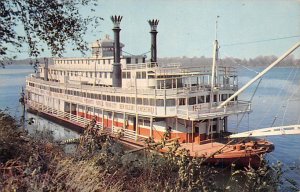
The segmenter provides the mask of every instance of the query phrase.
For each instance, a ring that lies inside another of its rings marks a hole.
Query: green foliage
[[[132,153],[126,153],[126,148],[120,144],[118,139],[111,136],[95,126],[94,120],[86,127],[85,132],[79,140],[77,151],[72,154],[66,154],[61,147],[51,139],[47,133],[39,133],[34,137],[27,136],[25,132],[19,130],[16,121],[8,115],[0,113],[0,129],[1,133],[0,144],[0,151],[5,148],[17,152],[11,154],[1,153],[0,176],[0,187],[6,191],[119,191],[203,191],[207,192],[214,191],[273,191],[279,188],[282,183],[282,169],[280,164],[270,167],[264,166],[257,169],[248,168],[241,170],[233,168],[225,185],[218,183],[218,176],[225,170],[204,165],[202,158],[190,158],[189,151],[182,149],[177,141],[170,142],[167,136],[160,142],[154,144],[153,139],[149,138],[146,145],[148,147],[143,151]],[[168,147],[168,151],[162,154],[156,150],[160,149]],[[296,189],[297,183],[290,179],[293,188]]]
[[[51,50],[53,55],[61,56],[68,42],[74,44],[74,49],[82,51],[87,50],[87,43],[82,39],[87,30],[89,25],[96,26],[102,18],[98,17],[85,17],[79,13],[80,6],[93,6],[92,12],[97,4],[97,0],[50,0],[4,0],[0,2],[0,61],[2,65],[4,65],[4,61],[12,58],[7,56],[12,53],[20,52],[20,48],[27,44],[29,48],[29,56],[38,57],[44,50],[43,44],[46,44]]]

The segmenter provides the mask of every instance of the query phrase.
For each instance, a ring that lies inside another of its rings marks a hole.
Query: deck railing
[[[40,111],[47,114],[51,114],[51,115],[67,121],[71,121],[71,122],[83,127],[84,127],[91,122],[91,120],[86,118],[82,117],[66,112],[58,110],[53,108],[31,100],[28,100],[27,103],[30,107],[38,111]],[[102,128],[102,126],[101,122],[96,122],[96,125],[100,128]]]
[[[122,127],[113,126],[112,131],[115,135],[120,135],[122,137],[133,140],[140,141],[144,140],[145,139],[149,137],[137,134],[137,132],[132,130],[122,128]]]
[[[66,121],[68,121],[79,126],[84,127],[89,124],[92,120],[82,117],[66,112],[61,111],[34,101],[28,100],[27,103],[31,108],[42,112],[52,116],[57,117]],[[102,122],[96,121],[97,128],[104,129],[116,135],[121,134],[122,137],[133,140],[140,141],[144,140],[145,139],[149,137],[145,136],[139,134],[135,131],[122,128],[123,127],[112,126],[112,128],[107,128],[103,127]]]
[[[152,97],[157,96],[175,96],[178,94],[182,93],[186,94],[193,93],[200,91],[210,91],[211,87],[210,86],[205,84],[194,86],[169,89],[149,89],[151,88],[146,89],[138,88],[139,89],[132,88],[128,88],[124,89],[120,88],[105,87],[101,87],[88,85],[82,85],[66,83],[62,83],[49,81],[44,81],[44,80],[32,77],[27,77],[26,80],[29,81],[38,83],[45,86],[51,86],[62,89],[73,89],[80,90],[83,92],[96,92],[102,94],[100,93],[122,94],[135,94],[147,96],[148,95]],[[230,86],[225,86],[217,85],[218,89],[221,90],[237,90],[237,86],[232,85]]]
[[[230,102],[226,107],[218,109],[217,104],[213,104],[212,108],[207,106],[210,104],[196,105],[195,105],[191,107],[179,107],[177,110],[177,116],[183,118],[188,118],[192,120],[198,120],[203,119],[212,118],[220,116],[224,116],[241,113],[250,112],[251,110],[251,102],[243,101],[238,101],[234,102]]]

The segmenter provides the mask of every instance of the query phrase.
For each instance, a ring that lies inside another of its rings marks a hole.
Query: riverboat
[[[196,67],[188,67],[175,63],[160,63],[157,59],[157,33],[158,20],[149,20],[151,39],[151,57],[149,61],[145,55],[125,55],[122,50],[124,46],[120,41],[120,30],[121,16],[112,16],[114,39],[111,39],[108,35],[92,44],[91,48],[92,52],[91,57],[54,58],[51,64],[46,60],[38,69],[37,73],[29,75],[26,79],[26,101],[28,109],[48,117],[57,122],[62,122],[73,127],[84,128],[93,118],[96,122],[97,127],[113,134],[122,133],[121,141],[142,148],[144,140],[150,137],[157,141],[161,140],[166,131],[170,132],[169,139],[177,139],[182,148],[188,149],[192,157],[206,158],[208,162],[214,164],[235,164],[243,166],[258,166],[260,162],[260,156],[273,150],[273,144],[265,140],[251,138],[247,136],[241,139],[228,137],[228,117],[232,115],[251,113],[251,101],[241,101],[235,94],[238,90],[238,78],[236,69],[231,66],[222,65],[218,60],[219,45],[216,38],[213,50],[214,55],[212,65],[204,65],[200,64]]]

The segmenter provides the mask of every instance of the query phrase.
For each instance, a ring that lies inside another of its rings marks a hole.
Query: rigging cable
[[[224,47],[234,46],[243,45],[251,44],[260,43],[273,41],[285,39],[295,38],[300,37],[300,35],[292,35],[294,36],[290,36],[275,38],[260,40],[253,41],[243,42],[231,43],[221,45]]]
[[[143,56],[151,52],[152,51],[148,51],[144,53],[136,55],[130,53],[123,50],[122,51],[122,52],[128,54],[132,56]]]
[[[250,101],[251,103],[256,93],[263,78],[261,77],[259,80],[258,84],[257,84],[253,93],[250,99]],[[242,118],[241,116],[239,123],[238,121],[237,127],[235,131],[237,132],[240,125],[246,113],[243,113]],[[250,126],[249,119],[249,112],[248,114],[248,131],[250,128],[249,124]]]
[[[274,106],[275,102],[277,102],[274,98],[271,103],[269,105],[268,110],[264,113],[265,114],[261,116],[261,120],[257,122],[256,126],[254,127],[259,127],[266,118],[267,114],[271,114],[270,113],[272,109],[271,106]],[[283,84],[280,89],[281,90],[277,93],[276,97],[279,97],[282,93],[285,86],[284,84]],[[290,79],[292,72],[291,70],[287,78],[287,80]]]
[[[292,93],[286,101],[286,105],[283,115],[282,121],[282,125],[283,125],[285,118],[288,106],[292,97],[294,97],[295,93],[296,95],[297,89],[294,89],[293,93]],[[298,74],[299,69],[298,67],[295,71],[294,76],[291,82],[290,88],[286,89],[289,90],[290,90],[294,84],[293,83],[295,80],[297,74]]]
[[[292,79],[290,80],[295,79],[297,71],[299,70],[297,68],[296,72],[295,70],[291,70],[287,79],[286,78],[287,83],[286,81],[286,85],[290,79]],[[285,96],[286,98],[282,99],[282,101],[286,101],[287,105],[286,103],[285,107],[286,105],[282,121],[282,126],[283,124],[287,108],[288,103],[291,97],[287,98],[287,95]],[[271,127],[274,126],[274,125],[276,122],[280,112],[280,107],[277,112],[271,125]],[[284,106],[284,102],[281,102],[283,103],[279,106],[282,107]],[[294,72],[293,78],[290,78],[293,73],[294,71],[295,73]],[[290,89],[290,85],[289,87],[284,90],[288,90]],[[281,92],[283,91],[283,87],[287,87],[285,86],[283,86]],[[281,93],[277,95],[277,96],[281,95]],[[293,82],[295,80],[291,81]]]
[[[253,93],[250,99],[250,101],[251,103],[253,99],[262,80],[262,76],[259,80],[258,84],[257,84]],[[243,113],[242,116],[238,122],[238,119],[237,120],[238,124],[237,122],[237,125],[235,129],[234,132],[237,132],[242,121],[246,113]],[[234,60],[233,59],[234,64],[236,64],[243,67],[244,68],[248,70],[257,74],[260,73],[256,71],[240,64]],[[248,121],[249,121],[249,112],[248,114]],[[249,122],[248,123],[248,130],[249,128],[249,124],[250,126]],[[225,54],[223,54],[226,56],[229,56]]]

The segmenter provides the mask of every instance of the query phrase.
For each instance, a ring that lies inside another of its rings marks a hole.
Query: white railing
[[[61,119],[67,120],[72,122],[83,127],[84,127],[91,122],[91,120],[86,118],[74,115],[70,113],[61,111],[44,105],[40,103],[29,100],[28,99],[27,103],[30,107],[38,111],[48,114],[52,116],[58,117]],[[140,141],[145,140],[143,139],[149,138],[146,136],[137,134],[137,132],[135,131],[122,128],[123,127],[112,126],[112,128],[105,128],[112,131],[109,131],[116,135],[121,134],[122,137],[133,140]],[[102,128],[102,122],[95,122],[98,127],[98,128]]]
[[[68,88],[80,90],[83,92],[100,93],[109,93],[117,95],[121,94],[125,95],[125,96],[129,94],[133,95],[137,94],[139,96],[149,96],[153,97],[158,96],[165,96],[163,95],[175,97],[177,94],[184,93],[186,94],[193,93],[200,91],[210,91],[211,87],[208,85],[204,85],[206,84],[196,86],[167,89],[144,89],[138,88],[140,89],[130,88],[124,89],[120,88],[104,87],[100,87],[87,85],[69,84],[60,83],[56,82],[46,81],[40,79],[29,77],[28,76],[25,80],[38,83],[42,85],[47,86],[47,85],[63,89],[67,89]],[[228,87],[223,87],[219,84],[219,90],[236,90],[237,86]]]
[[[157,67],[157,63],[139,63],[135,64],[126,64],[126,65],[125,69],[127,70],[140,69],[144,69],[153,68]]]
[[[138,140],[140,141],[145,139],[149,137],[137,134],[137,132],[132,130],[125,129],[121,127],[113,126],[112,128],[112,132],[117,135],[120,134],[120,136],[125,138],[138,141]]]
[[[240,101],[236,102],[230,102],[226,107],[218,109],[216,104],[215,103],[211,109],[208,105],[210,104],[205,104],[195,105],[191,107],[179,107],[177,110],[177,116],[183,118],[188,118],[192,120],[197,120],[209,118],[212,118],[220,116],[226,116],[234,114],[249,112],[251,111],[251,102],[243,101]]]
[[[84,127],[88,124],[89,124],[91,120],[86,118],[82,117],[66,112],[61,111],[44,105],[40,103],[29,100],[28,99],[27,103],[30,107],[38,111],[39,111],[43,112],[47,114],[51,114],[53,116],[66,120],[70,121],[79,125],[80,126]],[[96,122],[96,125],[100,128],[102,128],[102,126],[101,122]]]

